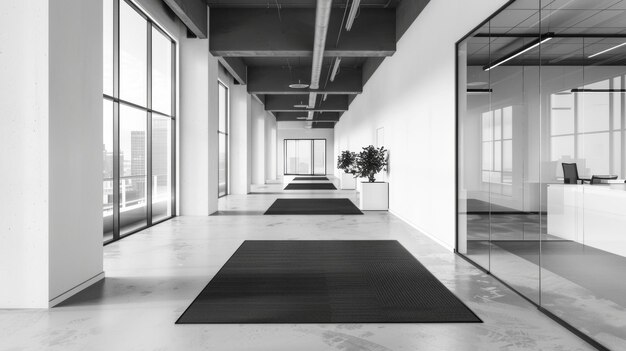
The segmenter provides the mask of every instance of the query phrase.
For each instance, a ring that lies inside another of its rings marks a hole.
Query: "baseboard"
[[[389,212],[410,226],[431,239],[440,245],[449,250],[452,252],[455,252],[455,249],[429,233],[411,222],[403,217],[392,210],[390,208]]]
[[[81,283],[61,294],[54,298],[49,301],[49,308],[51,308],[66,300],[72,296],[76,294],[99,281],[105,278],[105,273],[103,271]]]

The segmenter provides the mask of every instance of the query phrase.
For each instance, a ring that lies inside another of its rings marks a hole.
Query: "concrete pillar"
[[[217,190],[218,140],[217,136],[218,116],[217,78],[218,62],[209,52],[209,39],[181,38],[179,42],[180,60],[179,68],[180,76],[180,115],[178,119],[179,173],[178,181],[179,185],[178,208],[179,215],[193,215],[206,216],[217,211]]]
[[[277,123],[275,117],[269,113],[265,113],[265,141],[264,145],[265,151],[265,179],[269,181],[273,181],[277,179],[276,173],[277,169],[276,161],[277,159],[277,152],[278,152],[276,143],[277,139]]]
[[[266,112],[263,105],[255,99],[252,99],[252,116],[251,129],[252,141],[252,153],[251,157],[252,167],[252,184],[262,185],[265,184],[265,174],[266,158],[267,156],[265,152],[265,120]]]
[[[230,129],[229,133],[230,141],[230,186],[231,194],[247,194],[250,190],[252,168],[251,161],[251,124],[252,106],[251,97],[247,92],[247,87],[244,85],[233,85],[230,92],[231,112]]]
[[[0,162],[10,168],[0,183],[0,287],[0,308],[46,308],[60,302],[104,277],[102,255],[102,69],[102,2],[98,0],[7,0],[0,3],[0,78],[6,84],[0,85],[0,109],[4,117],[0,119]]]

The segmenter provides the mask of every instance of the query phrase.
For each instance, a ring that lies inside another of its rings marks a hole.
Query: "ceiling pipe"
[[[315,108],[316,104],[317,96],[319,94],[312,92],[311,92],[309,96],[308,108]]]
[[[327,34],[331,10],[332,0],[317,0],[316,13],[316,20],[313,52],[311,80],[310,85],[310,89],[319,89],[319,82],[321,73]]]

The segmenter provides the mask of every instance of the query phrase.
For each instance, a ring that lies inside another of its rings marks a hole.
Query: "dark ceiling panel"
[[[257,57],[262,56],[311,57],[313,50],[316,11],[312,9],[282,9],[280,17],[276,12],[265,9],[244,9],[221,8],[210,11],[210,52],[216,56]],[[344,17],[341,11],[331,11],[324,56],[366,57],[377,56],[391,56],[396,50],[395,29],[395,9],[360,9],[358,20],[348,33],[344,29],[339,37],[339,30]]]
[[[307,93],[304,95],[265,95],[265,110],[277,112],[299,112],[306,114],[309,110],[307,107],[294,107],[297,105],[307,105],[309,97]],[[318,97],[318,101],[314,109],[311,110],[322,112],[340,112],[347,111],[348,107],[348,95],[329,95],[325,101],[324,101]]]
[[[346,68],[341,70],[336,76],[334,81],[325,81],[332,66],[327,66],[322,68],[323,75],[320,85],[320,89],[315,90],[307,89],[292,89],[288,85],[299,82],[308,84],[310,80],[311,67],[303,67],[289,69],[287,68],[268,66],[270,67],[248,67],[248,73],[247,88],[249,93],[256,94],[300,94],[312,92],[323,94],[357,94],[362,92],[362,74],[360,69],[354,69]]]
[[[275,9],[279,6],[281,8],[315,8],[316,4],[316,0],[236,0],[206,0],[206,3],[213,8],[266,8]],[[374,7],[375,8],[395,8],[400,1],[398,0],[361,0],[361,6],[364,8]],[[333,2],[333,7],[345,8],[347,0],[337,0]]]

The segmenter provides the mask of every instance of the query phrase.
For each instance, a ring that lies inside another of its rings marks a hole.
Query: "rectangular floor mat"
[[[283,189],[286,190],[337,190],[337,188],[331,183],[290,183]]]
[[[388,240],[358,241],[279,240],[275,241],[246,241],[242,244],[181,316],[177,323],[235,324],[256,323],[450,323],[457,322],[470,323],[482,321],[397,241]]]
[[[304,199],[300,198],[298,199],[277,199],[264,214],[267,215],[348,215],[363,214],[354,204],[350,199],[344,198],[308,198]]]
[[[292,180],[297,181],[308,181],[315,180],[326,181],[330,180],[327,177],[323,176],[324,177],[318,176],[316,177],[296,177]]]

